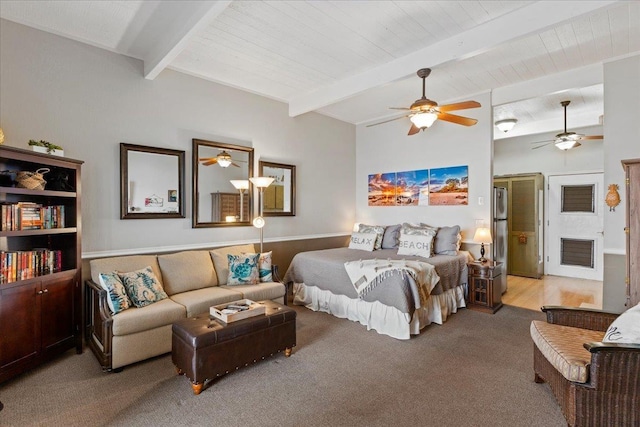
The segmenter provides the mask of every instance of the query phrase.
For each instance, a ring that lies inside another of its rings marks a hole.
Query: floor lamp
[[[230,180],[231,184],[239,191],[240,195],[240,214],[239,218],[240,222],[244,221],[243,213],[244,215],[244,203],[243,199],[244,191],[248,189],[249,187],[249,181],[247,180]]]
[[[271,177],[252,177],[248,179],[258,188],[259,192],[259,216],[255,218],[252,223],[254,227],[258,228],[260,231],[260,253],[264,252],[263,251],[263,229],[265,225],[265,221],[263,217],[263,197],[264,189],[268,187],[275,179]]]

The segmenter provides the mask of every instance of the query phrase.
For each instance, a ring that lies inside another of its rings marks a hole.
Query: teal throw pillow
[[[143,307],[158,301],[168,298],[166,293],[157,279],[151,267],[149,266],[143,269],[126,273],[119,273],[128,295],[130,299],[135,307]]]
[[[112,313],[116,314],[131,307],[132,303],[127,295],[125,288],[118,273],[114,272],[110,273],[99,273],[99,285],[107,292],[107,303]]]
[[[259,284],[259,268],[258,266],[260,254],[250,254],[234,255],[228,254],[229,270],[227,285],[236,285]]]

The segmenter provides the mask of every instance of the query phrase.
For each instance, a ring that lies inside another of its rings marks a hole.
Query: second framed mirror
[[[264,190],[263,211],[263,216],[295,216],[296,172],[296,166],[273,162],[259,161],[259,176],[271,177],[275,179],[272,184]]]
[[[192,228],[231,226],[251,226],[252,214],[251,190],[248,179],[253,176],[253,148],[242,146],[203,140],[193,139],[193,187],[192,210]]]

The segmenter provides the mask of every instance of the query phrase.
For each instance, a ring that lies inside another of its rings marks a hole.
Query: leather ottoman
[[[226,324],[205,314],[178,321],[172,325],[172,360],[179,374],[185,375],[191,380],[194,394],[200,394],[206,381],[223,375],[282,351],[288,357],[296,343],[296,313],[293,309],[271,301],[260,301],[266,308],[265,314],[256,316]]]

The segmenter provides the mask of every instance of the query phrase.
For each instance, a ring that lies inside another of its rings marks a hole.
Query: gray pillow
[[[385,228],[384,226],[378,226],[372,225],[360,224],[358,231],[360,233],[376,233],[376,238],[375,242],[374,249],[375,250],[381,249],[382,241]]]
[[[401,227],[400,223],[395,225],[391,225],[386,227],[383,235],[382,244],[382,249],[389,249],[398,248]]]
[[[442,255],[456,255],[458,251],[458,236],[460,232],[460,228],[457,224],[456,226],[446,227],[439,227],[435,240],[435,253]]]

